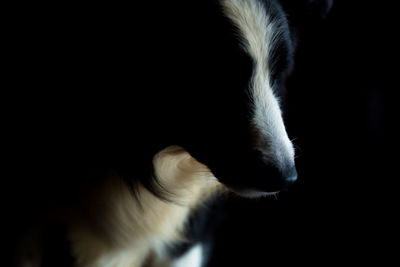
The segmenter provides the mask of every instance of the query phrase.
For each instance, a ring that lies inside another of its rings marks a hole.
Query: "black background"
[[[395,182],[398,176],[394,172],[396,157],[395,147],[396,141],[389,137],[389,93],[397,88],[393,81],[397,71],[394,38],[399,30],[394,30],[395,21],[389,4],[376,1],[335,1],[332,10],[324,20],[318,21],[311,19],[303,22],[304,27],[296,56],[295,71],[289,82],[289,92],[286,119],[289,136],[294,139],[297,155],[296,162],[299,174],[299,180],[296,186],[286,193],[282,193],[275,199],[255,201],[235,200],[231,207],[231,215],[219,230],[216,254],[211,266],[268,266],[272,264],[300,263],[324,266],[331,264],[357,264],[367,262],[384,264],[395,256],[397,234],[395,218],[397,211]]]

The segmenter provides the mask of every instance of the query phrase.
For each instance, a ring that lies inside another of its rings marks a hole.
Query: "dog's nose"
[[[296,168],[294,164],[287,168],[285,168],[282,172],[282,174],[281,179],[289,186],[296,182],[298,176]]]
[[[297,171],[294,165],[288,166],[290,167],[284,166],[278,166],[274,164],[269,164],[264,165],[264,169],[263,171],[266,175],[266,182],[270,183],[272,187],[276,188],[278,190],[286,190],[296,182],[297,178]]]
[[[254,171],[258,174],[257,176],[261,175],[264,177],[255,181],[255,182],[261,186],[260,189],[264,186],[267,191],[272,189],[277,190],[282,190],[286,189],[292,185],[296,182],[298,176],[297,171],[295,165],[293,161],[279,162],[270,157],[266,156],[263,152],[255,151],[253,158],[253,163]]]

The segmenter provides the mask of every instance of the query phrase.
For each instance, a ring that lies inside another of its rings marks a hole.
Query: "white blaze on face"
[[[241,35],[244,48],[254,62],[253,74],[249,88],[252,97],[253,113],[253,124],[260,138],[264,140],[268,145],[266,152],[268,157],[278,165],[283,167],[294,163],[294,151],[293,146],[287,135],[283,121],[281,111],[277,97],[274,94],[270,78],[269,59],[269,52],[276,41],[280,36],[280,29],[269,17],[263,4],[257,0],[222,0],[221,2],[226,16],[231,20],[238,29]]]

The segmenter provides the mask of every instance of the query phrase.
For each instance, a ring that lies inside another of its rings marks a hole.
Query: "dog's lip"
[[[240,189],[232,187],[229,187],[231,191],[238,195],[242,197],[249,198],[260,198],[265,197],[274,196],[278,195],[280,191],[268,192],[260,191],[255,189],[247,188],[240,188]]]

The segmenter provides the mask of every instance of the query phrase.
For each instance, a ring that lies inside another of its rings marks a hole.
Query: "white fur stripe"
[[[249,89],[252,96],[253,106],[253,124],[264,143],[268,143],[268,154],[278,165],[283,166],[294,161],[294,151],[293,146],[288,137],[286,132],[278,99],[273,92],[269,65],[269,56],[271,47],[273,47],[281,34],[280,30],[271,19],[261,1],[255,0],[222,0],[222,6],[227,17],[231,19],[240,32],[243,44],[246,51],[252,59],[254,63],[254,69]]]

